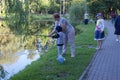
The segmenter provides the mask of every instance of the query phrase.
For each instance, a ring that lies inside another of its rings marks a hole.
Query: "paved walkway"
[[[120,80],[120,43],[116,42],[115,40],[116,36],[114,34],[114,26],[108,21],[105,22],[105,26],[107,29],[108,35],[105,40],[103,44],[102,49],[97,51],[96,52],[91,62],[84,72],[83,73],[83,74],[80,78],[79,80]]]

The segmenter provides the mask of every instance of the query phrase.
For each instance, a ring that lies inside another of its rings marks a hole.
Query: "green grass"
[[[85,46],[81,48],[78,46],[85,45],[96,45],[96,41],[94,41],[94,24],[91,24],[87,25],[78,25],[77,27],[82,33],[76,35],[76,42],[75,40],[76,48],[76,56],[75,58],[71,58],[70,55],[70,50],[68,46],[67,54],[64,56],[66,59],[66,61],[62,64],[58,63],[56,60],[57,54],[57,50],[56,46],[52,46],[54,47],[50,49],[47,53],[43,54],[39,60],[35,61],[30,65],[27,66],[26,69],[25,69],[17,74],[9,80],[78,80],[80,76],[91,60],[92,57],[95,51],[95,49],[93,48],[89,48],[86,46]]]

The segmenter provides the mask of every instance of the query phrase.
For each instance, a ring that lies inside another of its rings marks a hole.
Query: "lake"
[[[0,66],[1,64],[6,72],[6,76],[5,78],[9,79],[12,75],[13,77],[15,73],[16,74],[22,70],[28,65],[29,65],[34,61],[38,60],[40,57],[40,55],[45,53],[51,46],[55,45],[55,40],[54,40],[51,38],[45,37],[44,35],[47,35],[50,30],[50,28],[45,28],[40,31],[42,31],[42,34],[40,35],[43,35],[44,36],[29,35],[16,35],[11,31],[9,27],[7,27],[6,23],[5,23],[1,21],[0,22]],[[37,32],[40,34],[41,32]],[[30,26],[32,26],[31,24]],[[33,25],[34,27],[34,24]]]

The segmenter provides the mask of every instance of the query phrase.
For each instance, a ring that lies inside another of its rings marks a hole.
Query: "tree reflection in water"
[[[51,38],[44,37],[40,36],[28,35],[29,36],[21,35],[15,35],[11,32],[9,28],[2,25],[2,27],[0,22],[0,24],[0,63],[8,73],[9,74],[5,77],[9,78],[20,71],[24,69],[27,65],[31,64],[31,62],[36,60],[40,58],[40,54],[43,53],[43,52],[48,50],[50,46],[53,46],[54,42],[54,40],[51,40]],[[41,44],[39,45],[39,49],[36,48],[35,41],[37,39],[41,39]],[[48,34],[48,31],[46,30],[42,32],[44,32],[44,34]]]

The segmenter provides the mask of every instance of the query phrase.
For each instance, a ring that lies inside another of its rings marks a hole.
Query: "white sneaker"
[[[117,42],[120,40],[116,39],[116,43]]]

